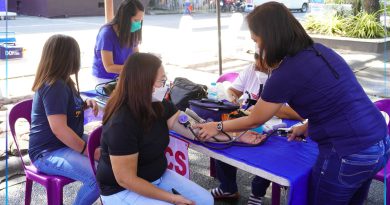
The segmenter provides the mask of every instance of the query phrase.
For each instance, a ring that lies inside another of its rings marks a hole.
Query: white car
[[[304,13],[308,11],[309,3],[309,1],[307,0],[276,0],[276,1],[284,4],[288,9],[293,10],[299,10]],[[253,5],[252,11],[254,7],[260,5],[264,3],[269,2],[268,0],[253,0]]]
[[[249,12],[253,11],[254,7],[254,5],[252,4],[246,4],[245,7],[244,12],[250,13]]]

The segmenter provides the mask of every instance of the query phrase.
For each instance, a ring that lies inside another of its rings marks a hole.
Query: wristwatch
[[[223,125],[222,121],[221,121],[217,123],[217,128],[216,129],[221,132],[222,130],[223,132]]]

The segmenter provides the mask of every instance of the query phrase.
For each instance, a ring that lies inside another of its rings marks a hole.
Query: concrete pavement
[[[158,53],[162,55],[169,81],[179,76],[187,77],[195,82],[207,85],[218,77],[216,20],[214,14],[196,14],[189,18],[179,15],[145,16],[143,32],[144,38],[141,47],[141,51]],[[51,19],[22,16],[8,22],[9,31],[16,31],[17,44],[25,48],[24,57],[20,59],[13,59],[8,61],[8,82],[5,81],[6,65],[5,61],[0,60],[0,92],[10,99],[17,99],[32,95],[31,87],[43,44],[48,37],[56,33],[61,33],[73,36],[79,42],[82,55],[82,68],[80,72],[80,86],[82,90],[92,89],[94,85],[90,85],[88,81],[91,70],[91,65],[95,38],[99,28],[103,23],[104,17],[78,17],[62,19]],[[385,55],[381,54],[365,53],[351,51],[339,50],[338,53],[350,64],[358,79],[366,91],[374,99],[389,95],[389,84],[385,82],[390,78],[388,61],[384,64]],[[254,46],[246,26],[242,22],[242,17],[223,13],[222,20],[223,66],[224,72],[237,71],[241,70],[252,61],[252,55],[245,52],[253,49]],[[212,188],[218,185],[217,181],[208,176],[208,158],[194,151],[190,151],[191,169],[191,178],[206,188]],[[17,184],[9,187],[9,204],[23,204],[24,185],[23,177],[9,181]],[[244,204],[249,196],[251,175],[240,171],[238,176],[239,188],[242,195],[241,199],[232,203],[216,203],[220,204]],[[377,204],[383,204],[383,184],[374,181],[366,204],[372,205]],[[46,197],[44,189],[38,185],[34,185],[32,205],[45,203]],[[71,204],[75,191],[80,184],[75,183],[67,187],[64,195],[66,204]],[[5,189],[0,191],[0,203],[5,200]],[[5,121],[6,111],[0,111],[0,121]],[[4,146],[5,138],[0,133],[0,144]],[[265,204],[270,204],[270,195],[268,191]],[[5,129],[5,123],[0,123],[0,132]],[[1,29],[5,25],[5,21],[0,21]],[[390,58],[386,54],[386,59]]]

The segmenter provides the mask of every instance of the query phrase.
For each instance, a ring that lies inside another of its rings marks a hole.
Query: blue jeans
[[[372,179],[378,171],[384,167],[387,158],[389,154],[389,149],[390,141],[388,136],[387,138],[357,153],[341,157],[336,153],[333,147],[322,149],[320,146],[320,152],[315,165],[313,168],[310,183],[309,203],[313,205],[327,204],[338,205],[342,205],[346,204],[357,205],[363,204],[367,196]]]
[[[197,184],[182,176],[170,170],[167,170],[160,179],[159,179],[151,183],[159,188],[168,192],[172,193],[172,188],[178,191],[181,195],[190,200],[195,202],[198,205],[214,205],[214,199],[208,191],[201,187]],[[170,203],[163,201],[145,197],[129,190],[125,190],[108,196],[101,196],[104,205],[154,205],[170,205]]]
[[[235,167],[218,160],[215,160],[216,172],[216,173],[217,178],[220,182],[221,183],[219,187],[223,192],[227,192],[234,193],[238,191],[236,180],[236,178],[237,168]],[[266,179],[257,176],[256,175],[252,181],[252,194],[257,197],[261,197],[265,196],[267,188],[269,187],[270,183],[270,181]]]
[[[88,158],[81,154],[68,147],[66,147],[47,153],[43,154],[40,158],[33,162],[34,166],[41,172],[52,175],[56,175],[63,176],[82,182],[83,184],[77,194],[77,196],[74,202],[75,205],[91,205],[98,199],[99,195],[99,189]]]

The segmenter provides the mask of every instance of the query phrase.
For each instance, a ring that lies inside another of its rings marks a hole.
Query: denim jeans
[[[235,167],[218,160],[215,160],[216,172],[217,178],[220,182],[221,183],[219,187],[223,192],[227,192],[234,193],[238,191],[236,180],[236,178],[237,168]],[[256,175],[252,181],[252,193],[254,196],[261,197],[265,196],[267,188],[269,187],[270,183],[270,181],[266,179],[257,176]]]
[[[99,191],[98,186],[87,156],[81,154],[68,147],[67,147],[43,154],[40,158],[33,162],[34,165],[39,171],[47,174],[63,176],[82,182],[83,184],[79,190],[76,198],[73,204],[78,205],[91,205],[98,199],[99,195]]]
[[[181,195],[190,200],[195,202],[195,204],[200,205],[214,205],[214,199],[208,191],[201,187],[197,184],[182,176],[170,170],[167,170],[160,179],[159,179],[151,183],[159,188],[168,192],[172,192],[172,188],[178,191]],[[104,205],[169,205],[170,203],[163,201],[145,197],[129,190],[125,190],[108,196],[101,196]]]
[[[372,179],[378,171],[384,167],[387,158],[389,154],[389,149],[390,141],[388,136],[387,138],[357,153],[341,157],[336,153],[334,148],[326,149],[320,149],[320,153],[313,168],[310,183],[309,203],[313,205],[327,204],[338,205],[344,204],[359,205],[363,203],[367,196]]]

